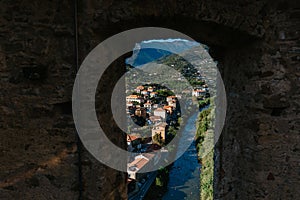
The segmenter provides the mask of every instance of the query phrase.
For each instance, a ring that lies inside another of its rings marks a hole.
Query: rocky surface
[[[211,54],[218,62],[226,86],[228,102],[228,111],[224,130],[216,150],[215,199],[295,199],[300,196],[298,186],[300,182],[299,165],[300,156],[299,135],[300,126],[299,107],[299,81],[300,77],[299,58],[299,27],[300,7],[296,1],[290,1],[210,0],[194,1],[169,0],[139,1],[88,0],[79,2],[78,16],[79,28],[79,53],[81,62],[91,49],[106,38],[121,31],[142,26],[161,26],[178,30],[211,47]],[[74,45],[73,6],[71,1],[38,1],[18,0],[13,2],[5,0],[0,2],[0,94],[1,110],[0,125],[1,130],[0,141],[0,199],[77,199],[79,195],[78,156],[75,131],[71,113],[71,93],[76,70],[74,63]],[[125,175],[104,166],[93,159],[90,154],[82,150],[83,193],[84,199],[123,199],[126,195]],[[121,135],[114,134],[114,142],[124,147],[124,141]],[[115,70],[106,78],[118,77],[124,70]],[[103,103],[102,110],[106,108]]]

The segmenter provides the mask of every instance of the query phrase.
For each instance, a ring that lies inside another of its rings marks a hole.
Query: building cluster
[[[158,94],[157,90],[162,90],[156,86],[142,86],[142,85],[135,88],[134,94],[128,95],[126,98],[126,109],[127,113],[136,124],[141,125],[147,125],[162,126],[157,124],[161,122],[166,122],[168,125],[172,121],[176,120],[176,116],[173,115],[178,113],[178,103],[177,96],[170,96],[164,97]],[[162,135],[163,139],[166,137]]]
[[[136,156],[128,158],[127,168],[128,176],[128,195],[129,199],[133,199],[138,195],[143,195],[141,191],[146,191],[148,186],[154,179],[152,173],[140,173],[142,172],[146,172],[154,166],[161,160],[165,159],[168,152],[164,147],[176,134],[176,130],[175,128],[179,123],[179,118],[181,115],[181,110],[191,110],[196,100],[203,100],[211,96],[206,80],[207,78],[209,84],[213,84],[212,72],[206,72],[209,76],[204,80],[205,75],[196,70],[193,66],[185,65],[181,70],[182,75],[189,80],[194,89],[182,87],[180,94],[172,95],[172,93],[165,88],[155,84],[151,84],[150,79],[148,85],[140,85],[134,88],[134,92],[126,97],[126,112],[127,110],[129,124],[133,122],[141,127],[138,127],[129,125],[127,138],[128,150],[130,152],[136,152]],[[177,80],[178,84],[184,81],[181,76],[173,75],[171,80]],[[178,64],[176,60],[170,65],[173,67]],[[179,100],[183,100],[184,98],[183,104],[179,104]],[[199,62],[194,64],[198,66]],[[148,74],[150,78],[152,74]],[[191,93],[194,98],[191,98]],[[179,60],[178,63],[183,62]]]
[[[167,96],[160,95],[159,91],[166,90],[153,85],[144,86],[140,86],[136,87],[134,93],[126,97],[126,105],[127,113],[130,117],[127,120],[132,120],[139,125],[143,125],[143,127],[137,128],[132,128],[127,136],[128,151],[138,153],[142,153],[144,154],[139,154],[133,158],[129,158],[127,166],[128,176],[128,181],[132,187],[131,186],[131,191],[135,191],[139,183],[148,178],[149,174],[138,173],[144,171],[156,164],[161,156],[161,152],[167,153],[166,152],[163,147],[168,136],[168,130],[169,126],[172,126],[172,122],[177,121],[179,114],[178,97],[173,95]],[[143,135],[143,131],[144,131],[150,134]],[[155,152],[155,154],[151,154],[151,152]]]
[[[205,85],[198,87],[194,89],[193,88],[192,95],[193,96],[198,98],[196,99],[201,99],[208,98],[209,96],[209,90],[207,86],[208,85]]]

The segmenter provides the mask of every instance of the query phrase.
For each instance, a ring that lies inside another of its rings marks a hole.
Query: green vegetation
[[[167,192],[167,188],[169,177],[169,170],[171,166],[171,165],[164,168],[160,168],[158,171],[158,172],[157,176],[155,180],[151,186],[145,197],[145,199],[149,200],[158,199],[162,199],[162,196]]]
[[[213,123],[214,114],[213,105],[211,105],[208,109],[204,110],[199,114],[198,119],[198,123],[196,137],[196,141],[198,153],[198,157],[202,165],[201,173],[200,178],[200,184],[201,190],[200,192],[201,200],[207,200],[213,199],[213,175],[214,167],[213,154],[214,154],[212,146],[213,146],[213,132],[211,128]],[[211,100],[207,99],[199,102],[199,105],[204,106],[208,105]]]
[[[191,81],[190,79],[190,84],[193,86],[201,86],[205,84],[205,81],[201,80],[197,80],[193,79]]]
[[[166,89],[162,89],[155,91],[157,92],[159,96],[166,98],[167,96],[171,96],[175,94],[170,90]]]
[[[213,124],[214,113],[214,109],[213,100],[210,98],[206,98],[198,101],[199,108],[203,108],[206,106],[211,105],[209,108],[204,110],[199,114],[198,119],[196,138],[196,142],[198,153],[198,157],[202,165],[200,180],[200,185],[201,189],[200,194],[202,200],[208,200],[213,199],[213,175],[214,167],[213,154],[214,154],[212,146],[213,144],[213,132],[211,128]],[[182,58],[176,55],[171,55],[159,61],[161,63],[171,66],[182,73],[184,77],[188,80],[193,87],[196,88],[205,84],[205,80],[198,80],[197,77],[198,75],[196,70],[193,65],[192,65]],[[176,130],[169,130],[169,134],[176,134]],[[172,84],[177,84],[176,82]]]
[[[178,125],[179,127],[182,123],[183,122],[182,117],[179,117],[178,120]]]
[[[172,141],[172,139],[176,136],[177,132],[176,128],[174,126],[170,126],[168,129],[168,132],[166,133],[168,133],[166,137],[166,144],[167,144]]]
[[[211,113],[211,108],[201,111],[198,117],[198,125],[196,135],[196,139],[197,149],[199,150],[202,146],[203,142],[205,138],[206,131],[208,130],[210,121],[209,117],[210,111]]]
[[[198,157],[202,164],[201,176],[200,178],[201,192],[200,190],[202,200],[207,199],[213,199],[213,170],[214,172],[213,150],[209,152],[213,144],[213,133],[211,128],[213,123],[214,114],[213,106],[210,106],[208,109],[204,110],[199,114],[198,119],[196,137],[196,142],[198,153]],[[164,98],[175,94],[172,91],[162,86],[164,84],[171,88],[176,88],[182,91],[188,89],[184,87],[182,76],[174,75],[155,65],[148,71],[147,75],[141,70],[137,68],[133,75],[126,77],[126,82],[134,87],[128,90],[132,90],[136,87],[138,83],[143,82],[150,84],[154,84],[155,80],[158,78],[165,81],[162,85],[157,85],[158,96]],[[158,64],[162,64],[170,66],[181,73],[189,82],[193,88],[200,88],[205,85],[205,81],[201,77],[199,80],[200,74],[194,66],[182,57],[174,54],[162,58],[155,62]],[[167,191],[167,184],[169,176],[168,168],[164,168],[159,170],[155,181],[147,194],[146,199],[161,199],[162,195]],[[166,138],[166,143],[170,142],[177,132],[177,128],[182,122],[182,118],[178,118],[176,126],[170,126]],[[192,101],[198,103],[199,107],[202,108],[213,103],[211,98],[204,98],[208,96],[203,96],[204,100],[200,100],[195,97]],[[158,133],[153,139],[155,143],[161,144],[161,137]],[[193,109],[191,104],[187,104],[187,112],[190,113]],[[160,98],[151,98],[156,104],[162,101]],[[207,58],[205,53],[201,51],[200,56],[203,60]],[[168,151],[173,151],[175,147],[169,147]],[[127,70],[134,68],[127,65]]]
[[[175,54],[163,58],[157,62],[163,64],[170,66],[181,73],[189,82],[193,87],[201,86],[205,84],[206,83],[202,80],[198,80],[197,78],[198,76],[196,68],[190,63],[182,57]],[[178,83],[180,82],[176,82],[174,84]]]
[[[174,138],[177,133],[176,128],[172,126],[170,126],[168,132],[168,134],[172,135]],[[172,139],[173,139],[173,138],[172,137]]]
[[[132,101],[132,104],[135,105],[139,105],[139,102],[135,101]]]
[[[160,168],[158,171],[158,172],[155,183],[156,185],[156,186],[160,187],[167,186],[168,182],[168,179],[169,175],[168,177],[169,172],[167,168]]]
[[[201,108],[210,104],[210,98],[206,98],[205,100],[200,100],[198,103],[200,108]]]
[[[153,142],[161,146],[165,145],[164,144],[163,138],[162,138],[161,134],[155,134],[153,137]]]
[[[213,198],[213,177],[214,169],[213,154],[214,154],[212,150],[211,152],[206,155],[202,160],[202,166],[200,178],[200,185],[201,189],[200,194],[201,200],[212,200]]]

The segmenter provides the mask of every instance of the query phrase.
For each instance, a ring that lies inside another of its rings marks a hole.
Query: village
[[[151,185],[157,185],[164,181],[159,178],[164,179],[167,175],[156,172],[140,173],[144,171],[152,171],[153,167],[159,165],[159,161],[167,157],[173,151],[178,151],[167,146],[176,135],[180,127],[185,125],[185,117],[188,112],[192,113],[196,107],[201,108],[209,104],[210,97],[214,92],[213,84],[214,86],[214,79],[215,69],[211,67],[213,63],[210,58],[207,58],[201,54],[202,58],[200,63],[198,57],[199,51],[193,50],[188,54],[192,63],[187,62],[185,59],[177,55],[170,55],[155,62],[166,65],[180,72],[179,74],[169,73],[158,67],[152,67],[158,65],[154,63],[148,67],[148,73],[145,73],[137,67],[137,69],[127,64],[127,71],[135,69],[133,73],[126,79],[126,108],[128,125],[127,130],[127,147],[129,152],[134,152],[135,156],[129,157],[127,162],[128,184],[128,200],[143,199]],[[167,80],[174,80],[169,88],[159,84],[153,83],[156,79]],[[185,78],[192,87],[183,87],[175,94],[169,89],[182,86]],[[142,79],[144,84],[139,84]]]
[[[128,120],[132,120],[138,127],[129,126],[128,129],[127,139],[128,151],[138,153],[137,156],[128,158],[127,173],[128,171],[128,196],[131,200],[144,195],[156,177],[156,172],[140,173],[142,171],[146,171],[158,163],[158,159],[160,159],[168,153],[168,149],[164,148],[173,138],[176,134],[177,127],[180,126],[181,120],[181,111],[180,106],[188,106],[186,105],[180,105],[179,101],[184,95],[188,95],[192,91],[182,91],[182,93],[174,95],[168,88],[155,84],[138,85],[131,94],[126,97],[126,111],[128,116]],[[192,92],[193,99],[200,100],[205,99],[209,93],[207,86],[205,84],[195,87]]]

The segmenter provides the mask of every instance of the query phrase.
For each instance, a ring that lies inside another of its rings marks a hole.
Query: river
[[[200,171],[201,167],[197,159],[197,152],[195,144],[195,141],[193,141],[189,148],[185,152],[180,158],[176,160],[170,170],[169,177],[168,190],[165,194],[162,199],[165,200],[181,200],[185,199],[192,200],[200,200]],[[196,130],[196,125],[195,123],[197,119],[198,113],[195,113],[188,119],[183,130],[185,135],[186,134],[191,136],[195,136]],[[190,142],[192,141],[183,140],[181,139],[178,147],[178,151],[183,148],[185,142]]]

